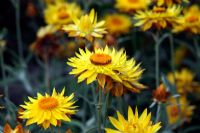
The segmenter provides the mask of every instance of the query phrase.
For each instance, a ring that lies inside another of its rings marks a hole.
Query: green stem
[[[102,91],[99,87],[99,98],[97,106],[98,114],[98,133],[101,133],[101,122],[102,122],[101,118],[102,114],[101,116],[102,112]]]
[[[156,79],[156,87],[160,86],[159,85],[159,81],[160,83],[159,78],[159,45],[160,44],[156,43],[155,50],[155,65]]]
[[[5,97],[9,99],[9,95],[7,83],[5,83],[6,75],[5,70],[4,59],[3,50],[4,52],[3,48],[1,51],[0,49],[0,52],[1,56],[0,54],[1,61],[2,75],[4,85],[4,89]]]
[[[161,109],[161,103],[158,103],[157,107],[156,116],[156,123],[159,122]]]
[[[48,55],[45,55],[44,59],[45,61],[45,86],[49,94],[50,94],[50,80],[49,67],[49,60]]]

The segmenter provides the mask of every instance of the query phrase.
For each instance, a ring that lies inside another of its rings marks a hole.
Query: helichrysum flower
[[[87,84],[89,84],[94,81],[98,78],[98,75],[102,74],[108,76],[117,81],[121,82],[121,80],[119,77],[117,72],[121,70],[125,66],[126,60],[126,55],[124,51],[124,50],[117,51],[113,48],[114,49],[109,49],[107,46],[103,49],[99,48],[99,49],[96,48],[94,52],[90,52],[86,47],[85,51],[81,49],[79,49],[79,52],[81,53],[76,53],[76,57],[69,58],[69,62],[66,63],[74,68],[72,70],[69,74],[78,75],[78,82],[83,82],[81,81],[87,80]]]
[[[181,96],[178,101],[174,97],[170,97],[167,102],[168,102],[169,105],[166,107],[168,119],[170,124],[174,124],[179,121],[179,120],[183,122],[187,121],[191,121],[190,120],[193,114],[193,110],[195,109],[195,106],[189,105],[189,103],[186,98],[185,96]]]
[[[43,126],[44,129],[46,129],[51,125],[56,126],[58,125],[58,121],[70,121],[70,117],[71,115],[76,113],[76,106],[74,106],[75,101],[71,100],[74,98],[74,94],[72,94],[69,96],[64,96],[65,90],[64,88],[61,93],[57,93],[55,89],[54,89],[52,94],[51,96],[47,94],[44,96],[39,93],[37,94],[37,98],[33,99],[35,98],[28,97],[30,101],[29,102],[25,102],[25,105],[22,105],[20,106],[24,108],[24,111],[19,113],[21,114],[20,118],[25,119],[27,119],[26,125],[30,125],[35,123],[35,124]]]
[[[97,15],[94,10],[95,9],[92,9],[89,14],[88,16],[88,14],[81,16],[82,17],[78,19],[75,15],[73,18],[73,20],[74,24],[64,25],[62,29],[68,33],[70,37],[81,37],[85,38],[90,41],[92,41],[94,37],[97,38],[102,38],[104,33],[105,35],[106,33],[104,25],[105,21],[103,21],[97,22]]]
[[[72,23],[72,17],[77,17],[81,15],[82,13],[82,12],[79,6],[75,3],[70,3],[62,1],[57,1],[53,4],[48,4],[44,12],[45,20],[47,24],[52,24],[58,26],[58,28],[64,24],[67,24]]]
[[[21,124],[19,124],[14,128],[16,129],[12,129],[8,123],[4,126],[3,133],[31,133],[27,130],[24,130]]]
[[[162,5],[172,6],[174,4],[181,4],[183,2],[188,2],[188,0],[155,0],[158,6],[164,6]]]
[[[195,34],[200,34],[200,9],[198,5],[195,5],[191,6],[191,7],[184,10],[184,15],[179,17],[178,20],[178,24],[174,26],[174,27],[173,31],[176,32],[182,32],[184,31],[189,32]]]
[[[113,80],[107,77],[106,76],[105,92],[111,92],[111,94],[115,96],[119,96],[123,95],[123,94],[128,92],[139,93],[141,90],[146,88],[147,87],[140,83],[139,84],[139,79],[140,79],[144,70],[145,69],[141,69],[140,64],[137,64],[136,66],[136,62],[133,58],[128,60],[127,60],[125,64],[123,69],[121,69],[118,73],[119,76],[122,81],[122,82],[113,81]],[[102,77],[101,80],[98,80],[99,84],[103,86],[101,81],[104,81]]]
[[[119,14],[115,13],[116,14],[108,14],[105,18],[105,26],[109,33],[112,34],[117,35],[125,33],[128,33],[130,29],[132,24],[131,20],[129,16],[123,14]]]
[[[150,0],[116,0],[116,2],[115,7],[121,11],[126,12],[130,12],[128,13],[133,12],[139,10],[146,9],[150,3]]]
[[[44,59],[54,56],[57,56],[60,51],[62,47],[63,46],[58,43],[58,38],[54,33],[56,32],[56,28],[55,27],[51,25],[46,25],[48,26],[42,27],[38,30],[37,37],[37,38],[30,46],[30,50],[36,54],[37,55],[43,58]]]
[[[109,119],[112,124],[116,129],[105,128],[106,132],[107,133],[156,133],[161,127],[159,122],[155,124],[152,123],[151,118],[151,113],[148,114],[147,111],[147,109],[144,110],[140,117],[139,117],[137,108],[135,109],[135,113],[133,113],[133,111],[130,106],[128,109],[128,120],[127,120],[117,111],[118,120],[112,117],[109,117]]]
[[[153,91],[153,97],[156,101],[161,102],[166,102],[168,98],[170,93],[167,91],[164,85],[165,84],[161,84],[157,89]]]
[[[195,74],[191,71],[185,68],[184,68],[180,71],[176,71],[175,74],[175,78],[174,80],[174,75],[173,73],[169,73],[167,76],[169,81],[170,81],[171,84],[176,84],[177,92],[181,94],[187,94],[189,92],[193,92],[195,89],[195,87],[199,88],[199,84],[198,83],[194,81]]]
[[[162,29],[166,28],[173,25],[177,23],[177,19],[181,11],[181,7],[179,6],[175,6],[164,8],[166,7],[157,7],[155,6],[152,10],[138,11],[134,17],[137,22],[136,21],[135,26],[137,26],[141,27],[142,30],[145,31],[151,28],[155,28],[159,30]]]

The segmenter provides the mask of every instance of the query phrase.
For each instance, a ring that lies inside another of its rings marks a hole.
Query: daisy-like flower
[[[64,25],[62,29],[68,33],[70,37],[81,37],[85,38],[90,41],[92,41],[94,37],[98,38],[102,38],[104,36],[102,35],[107,33],[104,27],[104,25],[105,21],[103,21],[97,22],[97,15],[94,10],[95,9],[92,9],[89,14],[89,15],[87,14],[83,16],[79,19],[75,16],[74,15],[73,20],[74,24]]]
[[[139,117],[137,108],[135,109],[135,113],[133,113],[133,111],[130,106],[128,109],[128,120],[127,120],[117,111],[118,120],[112,117],[109,117],[109,119],[112,124],[116,129],[116,130],[114,129],[106,128],[106,133],[156,133],[161,127],[159,122],[155,124],[152,123],[151,118],[151,113],[148,114],[147,111],[147,109],[144,110],[140,117]]]
[[[76,57],[69,58],[69,62],[66,63],[74,68],[72,70],[69,74],[78,75],[78,82],[83,82],[81,81],[87,80],[87,84],[89,84],[99,78],[101,74],[108,76],[113,79],[119,82],[121,82],[123,81],[119,78],[118,73],[125,65],[126,61],[126,55],[124,51],[124,50],[117,51],[113,48],[114,49],[109,49],[107,46],[103,49],[101,48],[97,49],[96,47],[94,52],[90,52],[86,47],[85,51],[81,49],[79,49],[80,54],[78,53],[76,53]]]
[[[72,17],[79,17],[82,13],[82,12],[79,6],[75,3],[70,3],[62,1],[57,1],[53,4],[48,4],[46,10],[45,8],[44,14],[45,20],[47,24],[52,24],[58,26],[59,29],[62,25],[72,23]]]
[[[191,71],[185,68],[184,68],[180,71],[176,71],[175,74],[175,78],[174,80],[174,75],[173,73],[169,73],[167,76],[169,81],[170,81],[171,84],[175,84],[176,83],[177,92],[181,94],[185,94],[184,95],[190,92],[192,92],[196,89],[194,88],[199,88],[200,85],[198,85],[200,84],[194,81],[195,74]]]
[[[146,88],[146,86],[145,86],[140,83],[139,84],[139,79],[140,79],[144,70],[140,68],[140,64],[137,64],[136,66],[136,62],[133,58],[128,60],[127,60],[125,64],[123,69],[121,69],[118,73],[119,76],[122,81],[123,82],[119,82],[115,81],[108,77],[104,77],[106,80],[103,80],[103,76],[99,80],[98,81],[101,86],[104,86],[103,82],[104,84],[105,82],[105,92],[111,92],[112,95],[116,96],[120,96],[127,92],[139,93],[141,90]]]
[[[178,102],[174,97],[170,97],[167,102],[168,102],[169,105],[166,107],[168,119],[170,124],[174,124],[179,121],[180,118],[181,122],[190,121],[191,118],[193,114],[193,110],[195,109],[195,106],[190,105],[185,96],[181,96],[179,99],[179,105]]]
[[[155,0],[158,6],[164,6],[162,5],[172,6],[174,4],[181,4],[183,2],[190,2],[187,0]]]
[[[184,11],[184,15],[178,18],[178,24],[174,26],[174,27],[173,31],[176,32],[182,32],[184,31],[189,32],[195,34],[200,34],[200,9],[198,5],[194,5],[192,6]]]
[[[148,0],[116,0],[116,2],[115,7],[121,11],[131,13],[129,12],[133,12],[139,10],[146,9],[150,3],[152,1]]]
[[[142,11],[138,11],[136,15],[134,17],[137,22],[136,22],[135,26],[141,27],[142,30],[145,31],[153,27],[154,28],[159,29],[157,30],[163,29],[169,26],[171,26],[177,23],[177,18],[181,11],[181,7],[179,6],[174,6],[176,5],[170,7],[164,8],[166,7],[156,7],[156,6],[151,10]]]
[[[105,17],[105,26],[109,33],[112,34],[117,35],[125,33],[128,33],[131,27],[132,23],[130,17],[126,15],[120,14],[114,13],[116,14],[110,14]]]
[[[36,99],[29,97],[30,102],[25,102],[25,105],[22,105],[20,106],[24,108],[24,111],[19,113],[21,114],[20,117],[22,119],[27,119],[26,125],[30,125],[35,123],[38,125],[44,126],[42,127],[45,129],[46,129],[51,125],[56,126],[58,125],[58,121],[70,121],[70,117],[71,115],[76,113],[76,109],[74,109],[78,106],[74,106],[75,101],[71,100],[74,98],[74,94],[72,94],[69,96],[64,96],[65,90],[64,88],[61,93],[57,93],[55,89],[54,89],[52,94],[51,96],[47,94],[44,96],[39,93],[38,92],[37,97]]]

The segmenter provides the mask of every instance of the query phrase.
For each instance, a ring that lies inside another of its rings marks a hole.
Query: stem
[[[5,70],[4,59],[3,50],[4,49],[0,50],[0,52],[1,56],[0,54],[1,61],[2,75],[4,85],[4,89],[5,97],[9,99],[9,95],[7,83],[5,83],[6,75]]]
[[[102,111],[101,113],[102,109],[102,91],[99,87],[99,100],[97,105],[98,115],[98,133],[101,133],[101,117]]]
[[[108,91],[105,101],[106,99],[105,104],[105,113],[104,118],[107,118],[107,114],[109,105],[109,95],[110,95]],[[106,123],[106,119],[104,119],[104,127]]]
[[[161,103],[159,102],[157,106],[156,117],[156,123],[159,122],[160,116],[161,107]]]
[[[44,58],[45,62],[45,87],[46,87],[49,94],[50,94],[50,80],[49,67],[49,58],[47,54],[46,54]]]
[[[160,86],[159,85],[159,45],[160,44],[156,43],[155,50],[155,65],[156,79],[156,87]]]

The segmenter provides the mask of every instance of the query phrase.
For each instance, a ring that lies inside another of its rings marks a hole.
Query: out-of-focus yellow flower
[[[58,30],[52,25],[47,25],[45,26],[40,28],[37,33],[37,38],[42,38],[49,34],[52,34],[56,32]]]
[[[21,124],[19,124],[14,128],[16,129],[12,129],[8,123],[4,126],[3,133],[31,133],[27,130],[24,130]]]
[[[152,1],[148,0],[116,0],[116,2],[115,7],[121,11],[126,12],[130,12],[128,13],[133,12],[139,10],[146,9],[150,3]]]
[[[65,121],[71,121],[70,118],[71,115],[76,113],[76,109],[74,109],[78,106],[74,106],[75,101],[72,101],[73,97],[74,99],[74,94],[72,94],[69,96],[64,96],[65,90],[64,88],[61,93],[57,93],[55,89],[54,89],[52,94],[51,96],[47,94],[44,96],[39,93],[38,92],[37,97],[36,99],[29,97],[30,102],[25,102],[25,105],[21,105],[25,110],[22,112],[19,113],[21,114],[20,118],[25,119],[27,119],[26,125],[30,125],[34,123],[35,123],[38,125],[42,125],[44,129],[47,129],[50,125],[56,126],[58,125],[58,121],[62,120]]]
[[[175,78],[174,80],[174,75],[173,73],[169,73],[167,76],[167,77],[171,84],[174,84],[176,80],[176,84],[177,92],[181,94],[187,94],[189,92],[193,92],[194,88],[199,86],[197,82],[194,81],[194,78],[195,74],[191,71],[185,68],[180,71],[176,71],[175,74]]]
[[[82,12],[79,6],[75,3],[61,2],[57,1],[53,4],[48,4],[47,7],[44,12],[45,20],[47,24],[52,24],[57,26],[57,28],[60,28],[62,25],[72,23],[72,17],[79,17],[82,13]]]
[[[118,120],[112,117],[109,117],[109,119],[112,124],[116,129],[116,130],[114,129],[106,128],[106,133],[156,133],[161,127],[159,122],[155,124],[152,123],[151,118],[151,113],[148,114],[147,111],[147,109],[144,110],[140,117],[139,117],[137,108],[135,109],[135,113],[133,113],[133,111],[130,106],[128,109],[128,120],[127,120],[117,111]]]
[[[117,14],[118,13],[114,14],[110,14],[105,17],[105,23],[106,29],[107,29],[109,33],[116,35],[122,34],[124,33],[128,33],[132,24],[130,17],[126,15],[121,14]]]
[[[174,57],[174,61],[173,59],[175,65],[177,66],[180,65],[187,53],[187,48],[183,46],[180,47],[178,47],[175,51]]]
[[[92,9],[89,14],[89,15],[87,14],[83,16],[79,19],[75,16],[74,15],[73,20],[74,24],[64,25],[62,29],[68,33],[70,37],[81,37],[85,38],[90,41],[94,41],[93,40],[94,37],[98,38],[102,38],[104,36],[102,35],[107,33],[104,27],[105,21],[103,21],[97,22],[97,15],[94,10],[95,9]]]
[[[78,53],[76,53],[76,57],[69,58],[69,62],[66,63],[74,68],[72,70],[70,73],[71,74],[78,75],[78,82],[83,82],[81,81],[87,80],[87,84],[89,84],[97,79],[99,74],[102,74],[108,76],[117,81],[122,82],[122,81],[119,77],[117,72],[124,68],[126,61],[126,55],[124,51],[124,50],[117,51],[113,48],[114,49],[109,49],[107,46],[103,49],[99,48],[98,50],[96,47],[94,52],[91,52],[86,48],[84,52],[82,49],[79,49],[80,54]]]
[[[184,15],[180,17],[179,16],[178,23],[178,24],[174,26],[174,27],[173,31],[176,32],[180,32],[184,31],[189,32],[196,34],[200,34],[200,9],[198,5],[194,5],[184,10]]]
[[[155,28],[159,30],[173,25],[177,23],[176,20],[177,22],[178,15],[179,15],[181,11],[181,7],[179,6],[174,6],[176,5],[170,7],[164,8],[166,7],[155,7],[151,10],[142,11],[138,11],[136,15],[134,17],[137,22],[136,22],[135,26],[137,26],[141,27],[142,30],[145,31],[151,28]]]
[[[181,4],[183,2],[190,2],[187,0],[155,0],[158,6],[164,6],[162,5],[172,6],[174,4]]]
[[[6,44],[6,41],[4,40],[0,40],[0,51],[2,48],[3,50]]]
[[[187,101],[186,97],[182,96],[181,96],[178,101],[173,97],[170,97],[168,100],[169,105],[166,107],[168,118],[168,120],[170,124],[174,124],[180,120],[182,121],[180,122],[190,121],[191,118],[193,114],[193,110],[195,109],[195,106],[189,105],[188,101]],[[179,105],[178,103],[179,100]]]

